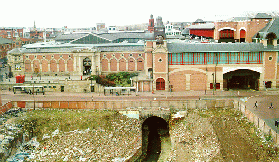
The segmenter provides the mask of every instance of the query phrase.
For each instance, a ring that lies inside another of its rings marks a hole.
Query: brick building
[[[1,62],[3,62],[2,60],[7,56],[7,52],[13,48],[13,41],[9,39],[1,38],[0,36],[0,56]]]
[[[187,43],[183,41],[168,41],[164,39],[164,26],[162,26],[162,20],[159,16],[159,21],[156,25],[153,33],[148,32],[144,33],[102,34],[104,35],[91,34],[85,35],[77,39],[70,40],[69,43],[39,43],[25,46],[19,49],[15,49],[9,52],[8,63],[14,75],[67,76],[83,76],[114,73],[123,71],[140,73],[137,77],[132,78],[134,86],[136,86],[138,91],[203,91],[213,89],[221,90],[232,89],[252,89],[261,90],[265,88],[275,88],[279,86],[278,55],[279,49],[277,43],[278,27],[279,23],[277,19],[268,22],[268,27],[261,29],[254,37],[258,43]],[[241,27],[235,30],[242,31]],[[68,89],[66,84],[62,86]],[[226,27],[221,27],[222,31]],[[153,40],[149,35],[153,35]]]
[[[246,42],[251,43],[254,36],[256,34],[262,29],[267,26],[267,24],[271,22],[273,20],[272,16],[269,15],[264,13],[259,13],[254,16],[250,17],[233,17],[232,19],[225,21],[219,21],[212,23],[193,23],[195,24],[188,27],[187,27],[189,31],[190,34],[195,36],[212,38],[220,43],[221,42]]]

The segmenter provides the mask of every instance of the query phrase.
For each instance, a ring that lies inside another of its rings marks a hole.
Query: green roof
[[[11,40],[4,38],[0,37],[0,44],[12,44],[12,40]]]

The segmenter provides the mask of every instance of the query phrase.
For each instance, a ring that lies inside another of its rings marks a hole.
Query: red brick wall
[[[277,66],[276,52],[265,52],[264,55],[265,59],[264,64],[264,72],[265,70],[264,75],[265,73],[264,78],[265,80],[269,80],[276,79],[276,75],[275,74]],[[272,60],[269,60],[269,57],[272,57]]]
[[[73,65],[73,61],[74,60],[71,59],[67,60],[67,71],[72,72],[74,71]]]
[[[198,72],[195,73],[190,76],[190,90],[201,91],[201,90],[205,90],[207,88],[206,85],[207,81],[206,83],[207,78],[206,80],[206,74]]]

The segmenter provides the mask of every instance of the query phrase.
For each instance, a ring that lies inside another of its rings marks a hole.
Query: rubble
[[[1,115],[0,120],[0,160],[2,161],[6,161],[6,160],[17,147],[20,142],[22,135],[22,126],[18,124],[13,123],[12,120],[16,117],[20,116],[21,115],[23,111],[20,109],[12,109],[8,111]],[[17,158],[20,159],[25,156],[22,152],[21,154],[16,155]]]

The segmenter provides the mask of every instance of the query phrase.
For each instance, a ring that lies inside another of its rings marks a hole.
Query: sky
[[[195,0],[191,1],[181,0],[163,0],[159,1],[155,0],[140,0],[136,1],[128,0],[48,0],[14,0],[12,1],[0,1],[1,8],[0,13],[1,17],[0,22],[0,27],[33,27],[35,22],[37,28],[61,28],[66,25],[69,28],[95,27],[97,23],[104,23],[108,26],[120,26],[136,24],[148,23],[151,14],[153,14],[155,21],[158,16],[162,17],[163,22],[192,22],[199,18],[208,21],[213,21],[233,17],[244,16],[248,13],[265,12],[274,12],[279,13],[279,1],[277,0],[260,1],[250,0],[235,0],[231,1],[217,0]]]

